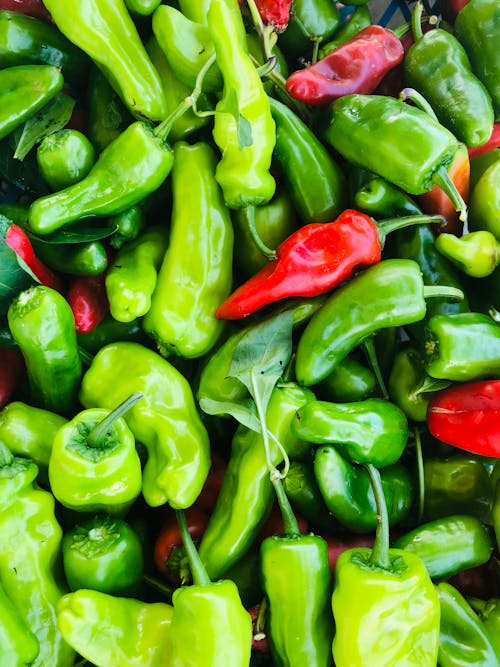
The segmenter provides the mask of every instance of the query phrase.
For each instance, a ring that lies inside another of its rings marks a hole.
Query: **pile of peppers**
[[[375,23],[376,0],[176,0],[0,0],[0,667],[500,667],[500,5],[498,0],[401,0],[402,23],[391,29]]]

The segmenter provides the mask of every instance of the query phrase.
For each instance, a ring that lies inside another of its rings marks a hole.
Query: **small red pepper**
[[[400,40],[394,33],[378,25],[370,25],[326,56],[307,68],[295,71],[287,79],[286,88],[290,95],[296,99],[311,105],[325,105],[342,96],[357,93],[368,94],[374,91],[384,76],[404,59],[404,50]]]
[[[500,121],[494,124],[492,133],[489,140],[483,145],[471,148],[468,148],[469,159],[472,159],[488,152],[496,148],[500,147]]]
[[[36,256],[31,243],[28,237],[22,229],[17,224],[11,224],[8,229],[5,236],[5,242],[29,268],[41,284],[52,288],[60,292],[62,291],[62,283],[59,277],[50,269],[43,264]]]
[[[427,415],[427,422],[430,433],[440,441],[466,451],[488,457],[500,457],[500,380],[485,380],[453,385],[435,394],[430,400]]]
[[[287,26],[290,18],[290,11],[292,3],[292,0],[255,0],[255,4],[258,10],[262,20],[265,25],[270,25],[278,32],[283,32]],[[244,4],[245,0],[239,0],[240,5]]]
[[[3,408],[11,399],[13,393],[25,372],[25,366],[24,359],[20,351],[16,349],[10,349],[0,348],[0,408]]]
[[[105,285],[105,273],[93,276],[82,276],[75,278],[70,286],[66,296],[68,302],[74,315],[76,332],[84,334],[93,330],[104,318],[109,311],[109,305]]]

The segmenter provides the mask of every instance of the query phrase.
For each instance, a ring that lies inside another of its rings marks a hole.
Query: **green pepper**
[[[500,67],[496,45],[500,36],[500,9],[496,0],[472,0],[459,13],[454,24],[454,30],[457,37],[464,47],[471,62],[473,69],[490,94],[493,101],[496,120],[500,120]]]
[[[64,297],[54,290],[42,285],[38,285],[23,292],[11,303],[8,313],[9,326],[13,336],[20,348],[25,360],[31,392],[37,406],[63,414],[70,412],[75,408],[82,374],[82,367],[78,349],[72,311]]]
[[[98,154],[114,140],[132,123],[133,119],[121,100],[104,75],[95,65],[91,68],[86,99],[87,121],[87,133]]]
[[[500,484],[500,479],[496,479],[495,486],[495,492],[493,508],[492,513],[493,524],[497,542],[497,547],[498,545],[500,549]],[[500,466],[497,465],[497,470],[500,470]]]
[[[108,223],[111,228],[115,230],[109,240],[110,245],[115,249],[120,250],[125,243],[136,240],[146,225],[146,211],[148,198],[108,218]]]
[[[372,24],[372,19],[369,8],[365,4],[357,7],[349,14],[340,26],[333,34],[333,38],[319,48],[319,58],[321,59],[325,57],[334,50],[351,39],[364,28]]]
[[[20,65],[51,65],[60,69],[65,80],[78,84],[86,74],[89,66],[89,59],[56,29],[51,25],[34,17],[13,11],[0,10],[0,66],[4,68]]]
[[[465,664],[472,667],[489,665],[494,666],[498,665],[498,655],[486,629],[477,615],[467,601],[459,591],[448,583],[442,582],[436,586],[441,614],[439,640],[438,664],[442,667],[458,667]]]
[[[210,0],[179,0],[178,4],[183,14],[192,21],[202,24],[206,24],[207,20],[207,15],[210,4]]]
[[[249,549],[272,507],[274,494],[268,468],[261,434],[240,425],[233,437],[231,455],[223,480],[215,508],[211,515],[199,547],[200,557],[211,578],[218,578]],[[272,394],[266,415],[267,427],[289,456],[294,456],[295,452],[305,453],[310,446],[297,439],[291,432],[290,425],[296,410],[315,396],[311,392],[296,385],[291,384],[275,388]],[[274,465],[278,465],[283,459],[283,452],[273,440],[271,444],[271,457]]]
[[[493,129],[494,115],[491,97],[485,87],[472,71],[470,62],[465,50],[456,37],[449,31],[439,28],[423,33],[421,23],[423,5],[419,2],[413,11],[412,24],[415,41],[406,53],[404,60],[404,73],[405,83],[420,92],[432,108],[440,122],[446,127],[461,141],[471,147],[483,145],[490,137]]]
[[[222,332],[224,322],[215,317],[215,309],[230,293],[232,281],[232,265],[233,231],[229,212],[224,203],[221,191],[215,179],[216,155],[207,143],[201,142],[191,145],[179,141],[174,147],[174,165],[172,174],[173,206],[169,244],[161,265],[156,286],[152,296],[151,306],[143,321],[145,331],[154,338],[161,353],[166,356],[172,353],[179,356],[190,358],[202,356],[212,348]],[[185,253],[186,243],[190,249],[190,253]]]
[[[64,82],[62,74],[57,67],[50,65],[20,65],[0,70],[0,139],[6,136],[41,108],[61,90]]]
[[[136,450],[134,436],[121,416],[143,397],[139,393],[131,396],[111,412],[104,409],[92,409],[81,411],[66,424],[61,427],[55,435],[49,465],[49,479],[52,492],[58,501],[65,507],[81,512],[104,512],[119,516],[124,516],[141,492],[141,464]]]
[[[439,251],[467,275],[478,278],[482,278],[491,275],[500,262],[500,243],[490,231],[476,231],[457,237],[452,234],[440,234],[436,240],[436,246]]]
[[[161,0],[125,0],[125,3],[128,9],[131,13],[136,14],[140,16],[147,16],[153,13],[158,6],[161,2]]]
[[[363,467],[353,465],[341,456],[334,445],[323,445],[316,450],[314,461],[314,470],[318,485],[327,507],[341,524],[353,532],[361,533],[374,531],[377,525],[376,504],[368,475]],[[381,470],[382,483],[388,507],[390,525],[395,525],[400,522],[409,514],[414,498],[414,486],[411,476],[404,466],[398,462]]]
[[[108,265],[108,256],[105,248],[102,242],[98,240],[71,244],[60,244],[44,243],[43,241],[33,240],[32,243],[37,256],[49,267],[61,273],[82,276],[98,275],[104,272]]]
[[[424,347],[427,373],[434,378],[463,382],[490,376],[500,373],[500,326],[490,317],[481,313],[459,313],[447,315],[435,315],[428,321],[426,326]]]
[[[107,345],[98,352],[82,380],[80,400],[84,407],[99,407],[110,409],[136,391],[143,393],[143,399],[126,414],[125,419],[137,441],[142,442],[148,450],[148,458],[143,473],[142,492],[147,503],[152,506],[158,506],[168,502],[174,508],[190,506],[196,500],[206,479],[210,465],[209,442],[207,432],[197,412],[191,388],[184,376],[171,364],[153,351],[133,342],[118,342]]]
[[[245,555],[226,571],[224,577],[234,582],[237,586],[243,605],[248,609],[262,601],[264,593],[263,593],[260,575],[260,544],[254,544]]]
[[[288,471],[282,483],[286,494],[293,508],[297,510],[310,524],[318,530],[332,531],[336,526],[336,521],[331,513],[326,506],[315,478],[313,468],[308,462],[298,461],[290,461]]]
[[[53,191],[57,191],[74,184],[86,176],[94,164],[96,159],[94,147],[86,136],[77,130],[66,128],[46,136],[38,146],[36,154],[38,166],[43,177]]]
[[[91,590],[79,590],[62,597],[57,606],[57,621],[60,631],[67,642],[83,657],[97,667],[161,667],[165,664],[166,649],[169,639],[173,609],[171,605],[161,602],[154,603],[119,597]]]
[[[358,401],[366,399],[372,396],[376,390],[376,379],[374,373],[361,363],[351,356],[346,356],[336,367],[333,371],[314,387],[315,394],[322,400],[343,403]]]
[[[469,227],[471,231],[490,231],[500,242],[500,196],[498,192],[498,184],[500,177],[500,159],[491,164],[480,177],[471,193],[469,210],[470,212]]]
[[[486,170],[494,163],[500,160],[500,148],[495,148],[479,155],[471,159],[470,160],[470,192],[472,193],[479,179]]]
[[[490,517],[494,493],[491,481],[487,471],[482,462],[466,456],[457,455],[442,459],[427,457],[424,462],[424,514],[427,520],[431,520],[457,514],[467,514],[475,517],[481,521],[490,521]]]
[[[72,667],[74,660],[74,652],[61,636],[56,624],[56,605],[66,591],[61,584],[62,576],[59,560],[62,535],[62,530],[54,514],[55,501],[52,494],[39,488],[35,481],[38,473],[38,467],[28,459],[14,457],[4,445],[0,445],[0,579],[6,594],[23,618],[27,620],[29,628],[39,641],[39,652],[32,667]]]
[[[216,59],[223,76],[224,84],[223,95],[217,104],[212,137],[223,155],[216,168],[216,179],[222,189],[227,207],[238,208],[250,205],[260,205],[270,200],[275,192],[275,181],[269,171],[276,139],[274,122],[271,113],[269,100],[257,71],[249,54],[245,38],[245,28],[237,0],[212,0],[207,17],[209,31],[215,46]]]
[[[341,455],[354,463],[371,463],[379,468],[391,465],[398,461],[406,445],[408,436],[408,424],[405,414],[395,405],[383,399],[372,398],[362,401],[347,403],[334,403],[327,401],[311,401],[297,410],[295,417],[291,425],[293,433],[299,438],[307,442],[319,444],[335,444]]]
[[[168,235],[166,230],[158,226],[148,227],[137,239],[127,243],[119,250],[106,274],[105,282],[111,315],[117,320],[123,322],[129,322],[146,314],[151,306],[151,298],[157,283],[158,274],[168,243]]]
[[[89,589],[118,596],[131,596],[138,592],[143,577],[143,561],[142,544],[139,536],[127,522],[121,519],[104,514],[96,516],[73,527],[64,534],[62,542],[62,555],[64,571],[70,590]]]
[[[397,216],[416,215],[421,214],[421,210],[410,196],[396,186],[382,178],[378,177],[372,177],[364,183],[355,191],[353,199],[354,205],[360,210],[374,217],[389,218]],[[417,227],[426,227],[419,225],[418,226],[407,228],[404,231],[410,234],[417,231]],[[399,235],[400,230],[396,230],[395,236]]]
[[[7,596],[3,588],[0,583],[0,644],[2,648],[2,661],[5,667],[21,667],[33,664],[39,652],[39,643],[34,634],[30,631],[26,621]]]
[[[496,598],[491,598],[485,601],[474,598],[468,598],[468,602],[481,619],[488,633],[497,655],[500,655],[500,599]]]
[[[68,13],[66,2],[59,0],[47,0],[46,6],[61,33],[87,54],[102,70],[133,115],[150,120],[163,120],[166,115],[166,104],[158,74],[150,62],[134,23],[123,2],[112,0],[75,1]]]
[[[325,147],[312,131],[307,127],[293,111],[277,100],[271,99],[270,102],[272,115],[276,124],[276,144],[273,155],[282,170],[284,181],[297,211],[304,224],[333,221],[346,206],[346,184],[344,175],[340,168]]]
[[[455,514],[421,524],[395,541],[393,546],[417,554],[422,560],[432,580],[444,580],[464,570],[479,566],[489,561],[494,547],[490,533],[487,529],[478,519],[472,516]]]
[[[335,33],[341,22],[340,13],[335,3],[328,2],[328,0],[294,0],[290,14],[290,18],[287,28],[279,37],[279,44],[289,59],[296,59],[304,56],[309,59],[308,49],[312,48],[312,60],[316,59],[319,46],[322,42],[326,41]]]
[[[119,341],[146,344],[150,340],[143,331],[142,326],[142,320],[138,318],[129,322],[119,322],[113,318],[109,313],[92,331],[84,334],[77,334],[77,340],[79,345],[91,354],[96,354],[103,346]]]

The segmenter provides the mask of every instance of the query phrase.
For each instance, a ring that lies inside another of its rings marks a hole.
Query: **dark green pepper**
[[[36,152],[38,166],[44,179],[54,191],[60,190],[82,180],[89,172],[96,160],[95,149],[87,137],[79,131],[66,128],[46,136],[39,145]]]
[[[497,655],[500,655],[500,598],[491,598],[485,601],[475,598],[468,598],[468,602],[481,619],[486,629],[495,648]]]
[[[33,246],[38,257],[51,268],[61,273],[73,275],[86,276],[102,274],[108,266],[108,256],[105,247],[101,241],[92,241],[80,243],[68,244],[60,244],[44,243],[43,241],[33,240]]]
[[[289,465],[288,471],[283,481],[283,487],[288,497],[293,508],[311,524],[316,529],[330,532],[337,527],[337,522],[326,506],[315,478],[313,468],[308,462],[302,461],[291,461]]]
[[[379,177],[373,177],[368,180],[357,189],[354,194],[353,201],[356,207],[374,217],[389,218],[398,216],[415,215],[421,214],[421,210],[410,196],[398,187]],[[404,230],[410,233],[417,230],[422,225],[418,225]],[[397,230],[393,236],[399,236],[399,230]]]
[[[111,228],[115,230],[110,238],[109,242],[112,248],[119,250],[126,242],[136,240],[146,225],[146,212],[147,206],[145,205],[146,199],[108,218],[108,223]]]
[[[353,402],[367,399],[376,393],[377,382],[374,373],[368,368],[351,356],[348,356],[342,360],[330,374],[323,380],[314,387],[314,391],[318,398],[322,400],[343,403]]]
[[[363,4],[356,7],[347,17],[341,25],[333,34],[333,38],[319,48],[319,58],[321,59],[343,44],[348,41],[364,28],[372,24],[372,18],[367,4]],[[351,1],[352,5],[357,4]]]
[[[77,334],[77,340],[79,345],[91,354],[95,354],[103,347],[108,344],[120,341],[126,342],[147,343],[148,339],[142,328],[142,322],[139,318],[128,322],[118,322],[108,314],[92,331],[84,334]]]
[[[314,62],[317,58],[319,46],[322,42],[327,41],[335,32],[341,22],[340,13],[335,3],[324,0],[294,0],[290,14],[290,18],[287,28],[279,37],[279,44],[289,59],[296,59],[300,57],[312,58]]]
[[[498,184],[500,177],[500,159],[491,164],[480,177],[471,193],[470,200],[470,216],[469,227],[471,231],[490,231],[500,242],[500,196],[498,192]]]
[[[132,123],[133,119],[116,92],[100,70],[95,65],[90,72],[88,88],[86,99],[87,119],[87,133],[97,152],[99,153],[122,133],[128,125]]]

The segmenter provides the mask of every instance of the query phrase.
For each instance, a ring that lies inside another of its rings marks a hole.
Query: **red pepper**
[[[368,94],[374,91],[384,76],[404,59],[404,50],[400,40],[390,31],[378,25],[370,25],[326,56],[307,68],[293,72],[286,81],[286,88],[292,97],[311,105],[325,105],[342,96],[357,93]]]
[[[265,25],[270,25],[278,32],[284,31],[288,24],[290,17],[290,9],[292,4],[292,0],[254,0],[262,20]],[[239,0],[239,4],[242,5],[246,0]]]
[[[342,213],[334,222],[324,223],[311,223],[300,228],[286,239],[276,250],[276,259],[272,260],[257,273],[244,283],[219,306],[215,316],[220,319],[237,319],[248,316],[264,306],[283,298],[294,296],[314,296],[327,292],[352,275],[355,269],[379,262],[381,255],[381,246],[378,227],[371,218],[362,213],[348,209]]]
[[[468,148],[469,159],[472,159],[490,151],[500,146],[500,121],[494,124],[492,133],[489,140],[483,145],[471,148]]]
[[[0,10],[6,10],[24,14],[43,20],[47,22],[52,22],[52,19],[49,13],[40,0],[0,0]]]
[[[490,457],[500,457],[500,380],[485,380],[453,385],[435,394],[430,400],[427,415],[427,422],[429,430],[434,437],[443,442],[469,452]]]
[[[4,407],[11,399],[13,393],[25,372],[25,366],[24,359],[20,351],[13,349],[0,348],[0,408]]]
[[[5,238],[6,243],[28,267],[39,281],[44,285],[52,288],[60,292],[62,291],[62,283],[60,279],[52,270],[47,267],[36,257],[31,243],[28,237],[22,229],[17,224],[11,224],[6,233]]]
[[[453,23],[455,20],[458,14],[471,0],[441,0],[440,7],[441,13],[443,18],[447,21]]]
[[[67,293],[66,298],[72,310],[75,321],[75,326],[77,333],[88,333],[101,322],[109,311],[109,305],[105,285],[105,273],[94,276],[83,276],[75,278],[70,287]]]

